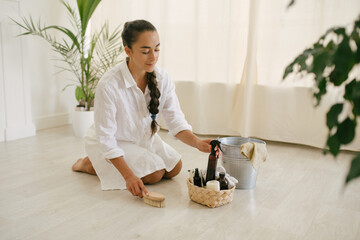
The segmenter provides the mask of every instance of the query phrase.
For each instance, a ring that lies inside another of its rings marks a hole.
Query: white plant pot
[[[79,137],[80,138],[84,138],[85,134],[90,126],[94,123],[94,111],[75,111],[73,112],[72,123],[73,129],[75,136]]]

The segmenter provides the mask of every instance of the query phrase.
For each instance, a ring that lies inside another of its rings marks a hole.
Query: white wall
[[[0,141],[6,141],[35,135],[35,128],[33,124],[31,110],[30,90],[29,81],[23,70],[24,69],[23,58],[22,43],[19,38],[12,37],[19,34],[19,30],[11,21],[9,17],[14,18],[18,17],[20,7],[18,1],[8,0],[0,2]]]
[[[68,79],[72,77],[69,73],[54,74],[60,70],[54,66],[58,63],[52,60],[56,56],[57,56],[46,41],[36,36],[26,36],[21,37],[23,52],[24,73],[29,80],[31,89],[31,104],[33,121],[37,130],[67,124],[71,121],[69,115],[75,106],[76,102],[74,95],[74,88],[71,87],[62,92],[63,87],[70,82]],[[19,0],[20,6],[20,15],[28,17],[30,14],[37,23],[41,15],[41,20],[48,25],[64,25],[70,27],[69,22],[65,8],[61,5],[60,1],[52,0]],[[61,35],[57,33],[55,36],[60,39]],[[76,0],[71,0],[72,5],[76,3]]]

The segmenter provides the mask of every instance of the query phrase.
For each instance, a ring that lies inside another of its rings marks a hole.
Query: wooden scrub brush
[[[147,196],[144,192],[143,194],[143,198],[145,203],[152,206],[162,208],[166,207],[165,206],[165,196],[159,193],[153,192],[149,192],[149,193]]]

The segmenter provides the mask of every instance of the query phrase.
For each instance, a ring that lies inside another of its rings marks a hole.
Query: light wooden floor
[[[321,150],[303,146],[266,142],[271,159],[261,167],[255,190],[236,190],[232,203],[212,210],[189,200],[185,180],[187,176],[187,169],[198,167],[205,168],[207,163],[207,155],[189,147],[180,142],[169,138],[164,131],[160,135],[183,155],[183,169],[180,175],[171,180],[163,181],[147,188],[165,194],[167,208],[161,209],[144,204],[142,200],[131,196],[127,191],[101,191],[97,177],[71,171],[71,166],[78,157],[84,156],[84,148],[81,140],[73,136],[70,125],[37,132],[37,136],[0,144],[0,239],[100,239],[104,240],[113,239],[235,239],[360,239],[360,183],[358,179],[344,188],[343,182],[353,153],[343,152],[336,161],[330,156],[324,156]]]

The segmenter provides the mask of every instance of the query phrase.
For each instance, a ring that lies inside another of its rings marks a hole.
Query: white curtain
[[[323,0],[319,1],[299,0],[290,9],[286,7],[290,0],[195,0],[109,0],[101,2],[92,21],[92,26],[95,30],[107,19],[112,27],[134,19],[148,19],[158,28],[161,44],[161,53],[158,65],[167,70],[176,84],[178,96],[183,110],[195,133],[217,135],[235,135],[248,136],[271,140],[304,144],[324,148],[327,134],[325,115],[329,107],[340,95],[335,92],[328,94],[319,108],[314,108],[312,96],[312,83],[311,78],[282,80],[282,75],[285,68],[299,53],[314,42],[330,27],[337,25],[349,25],[360,13],[360,0]],[[360,132],[358,126],[356,138],[346,149],[360,150]]]

